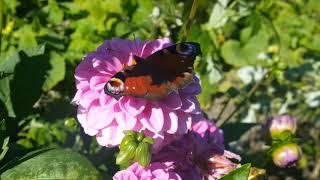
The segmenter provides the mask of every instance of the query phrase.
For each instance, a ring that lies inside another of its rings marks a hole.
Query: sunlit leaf
[[[1,174],[1,180],[9,180],[16,179],[14,180],[31,179],[90,179],[95,180],[102,179],[100,174],[94,167],[86,158],[79,154],[70,150],[56,149],[52,150],[49,150],[42,153],[34,153],[22,159],[21,163],[10,169]]]
[[[46,91],[50,90],[52,88],[58,83],[64,79],[65,75],[65,62],[63,57],[56,53],[52,52],[50,58],[50,62],[51,68],[48,72],[47,77],[42,87],[43,90]]]

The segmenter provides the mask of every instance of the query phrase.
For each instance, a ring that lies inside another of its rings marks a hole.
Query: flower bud
[[[141,166],[145,167],[149,165],[151,161],[151,146],[153,145],[149,145],[151,144],[145,142],[141,142],[141,144],[140,142],[137,148],[136,147],[135,159]]]
[[[120,149],[122,149],[129,144],[134,143],[136,143],[136,138],[135,137],[130,135],[126,135],[122,140],[120,144]]]
[[[293,134],[295,133],[297,126],[296,119],[293,117],[287,115],[283,115],[269,120],[268,119],[267,126],[268,130],[273,140],[274,139],[281,139],[281,137],[280,137],[283,132],[288,131]]]
[[[138,144],[134,142],[129,142],[131,143],[126,144],[126,146],[125,146],[121,149],[120,150],[120,151],[116,158],[116,164],[120,165],[124,164],[128,164],[128,162],[132,161],[135,156],[135,152],[137,147],[138,147]]]
[[[300,148],[298,145],[294,143],[289,143],[291,144],[286,144],[280,147],[273,151],[272,156],[273,161],[275,165],[282,168],[295,166],[297,161],[299,161],[301,157],[302,153]]]

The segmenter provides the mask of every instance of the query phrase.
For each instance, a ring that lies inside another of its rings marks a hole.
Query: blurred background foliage
[[[267,169],[268,176],[272,179],[281,179],[290,177],[294,179],[316,179],[320,177],[320,27],[320,0],[199,0],[197,12],[188,35],[188,40],[201,43],[203,55],[196,63],[196,71],[201,80],[203,90],[199,97],[202,107],[209,117],[225,130],[225,140],[228,148],[242,155],[243,163],[251,161],[253,166]],[[76,108],[69,103],[75,94],[74,69],[85,53],[95,50],[104,40],[116,37],[131,39],[139,38],[144,40],[170,36],[173,42],[179,41],[178,37],[191,9],[192,1],[163,0],[1,0],[1,20],[0,91],[0,143],[2,147],[0,158],[1,173],[23,160],[23,156],[32,150],[56,147],[69,148],[87,157],[106,179],[114,174],[119,168],[115,166],[114,149],[108,149],[98,146],[94,138],[85,135],[76,120]],[[261,126],[268,118],[280,114],[290,114],[298,118],[298,135],[304,155],[297,168],[281,169],[274,167],[265,154],[265,140]]]

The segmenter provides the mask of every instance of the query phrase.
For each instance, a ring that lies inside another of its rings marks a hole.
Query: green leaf
[[[42,87],[42,90],[47,91],[48,91],[51,89],[61,81],[65,78],[66,67],[65,63],[64,58],[57,53],[53,52],[50,55],[50,62],[51,68],[47,73],[47,77]]]
[[[42,44],[31,48],[23,49],[22,51],[27,54],[28,57],[36,56],[41,55],[45,53],[46,45],[44,44]]]
[[[34,31],[33,33],[32,26],[30,25],[24,25],[16,32],[15,33],[15,37],[16,35],[19,39],[18,49],[20,50],[25,49],[32,48],[37,46],[36,35]]]
[[[0,80],[9,76],[13,74],[14,73],[9,73],[2,71],[0,71]]]
[[[3,141],[2,146],[2,150],[0,154],[0,161],[3,159],[9,149],[8,145],[9,143],[9,137],[6,137]]]
[[[0,79],[0,99],[4,104],[7,110],[9,118],[10,117],[15,117],[16,115],[14,111],[12,102],[11,97],[10,80],[11,82],[12,76],[7,76],[5,77]],[[18,53],[13,53],[12,55],[5,59],[1,61],[0,66],[0,71],[3,72],[9,73],[13,73],[17,64],[20,62],[20,58]]]
[[[9,180],[16,179],[14,180],[39,179],[87,179],[98,180],[103,179],[99,173],[91,163],[83,156],[77,153],[70,150],[57,149],[53,149],[40,154],[38,153],[34,153],[28,157],[23,159],[27,159],[26,160],[14,167],[8,170],[1,174],[1,180]]]
[[[57,2],[54,0],[49,0],[48,5],[49,3],[49,13],[48,20],[54,24],[58,24],[62,22],[63,21],[64,13],[59,7]]]
[[[258,56],[262,53],[265,53],[267,49],[268,43],[268,38],[269,38],[267,33],[261,31],[256,35],[247,40],[246,39],[248,33],[252,33],[246,29],[242,31],[242,40],[241,42],[236,40],[229,40],[223,44],[221,50],[221,54],[224,59],[228,64],[239,67],[239,66],[252,65],[263,64],[263,60]],[[242,42],[242,41],[246,41],[247,42]]]
[[[221,178],[221,180],[248,180],[251,164],[249,163],[247,164],[245,164],[241,166],[241,167],[234,170],[229,173]]]

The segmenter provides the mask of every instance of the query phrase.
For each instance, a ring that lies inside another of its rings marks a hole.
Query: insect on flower
[[[158,100],[164,98],[173,91],[183,88],[193,81],[193,77],[194,69],[193,65],[197,55],[201,54],[200,44],[193,42],[182,42],[157,51],[144,59],[134,55],[135,64],[130,66],[125,67],[122,71],[118,72],[109,79],[104,88],[105,93],[113,97],[118,100],[121,96],[133,96],[139,98],[143,98],[151,100]]]

